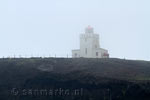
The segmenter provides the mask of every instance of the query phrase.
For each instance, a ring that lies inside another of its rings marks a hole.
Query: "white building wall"
[[[100,50],[96,50],[100,48],[99,41],[99,35],[97,34],[91,33],[87,33],[85,34],[81,34],[80,37],[80,54],[82,57],[91,58],[100,58],[101,57]],[[98,56],[97,57],[96,52],[98,52]]]
[[[91,44],[93,43],[93,39],[91,34],[81,34],[80,39],[80,53],[82,57],[88,57],[86,58],[91,57],[92,57],[92,55],[93,49]]]

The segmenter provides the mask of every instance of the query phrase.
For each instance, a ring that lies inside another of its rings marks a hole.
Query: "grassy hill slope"
[[[132,99],[141,100],[149,100],[150,92],[150,62],[146,61],[138,61],[118,59],[113,58],[109,59],[94,59],[80,58],[76,59],[66,58],[44,58],[46,59],[38,58],[21,58],[15,59],[0,59],[0,100],[9,100],[13,99],[18,100],[22,99],[23,100],[51,100],[49,99],[56,100],[96,100],[134,100]],[[26,95],[19,93],[16,95],[12,94],[12,88],[22,89],[20,90],[27,89],[47,89],[51,89],[63,88],[72,90],[78,88],[82,88],[84,91],[81,96],[71,96],[73,95],[65,96],[56,95],[54,96],[43,96],[39,95],[35,96],[28,93]]]

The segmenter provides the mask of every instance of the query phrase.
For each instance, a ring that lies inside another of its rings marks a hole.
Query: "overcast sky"
[[[0,57],[5,56],[22,55],[31,56],[29,55],[38,56],[49,56],[49,55],[53,56],[56,54],[59,56],[66,56],[67,54],[71,55],[71,49],[79,49],[79,34],[84,33],[84,29],[90,24],[100,36],[100,44],[102,48],[108,49],[111,57],[133,59],[150,60],[150,0],[0,0]]]

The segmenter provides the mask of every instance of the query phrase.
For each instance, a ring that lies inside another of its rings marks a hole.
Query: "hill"
[[[24,58],[15,58],[13,59],[0,59],[0,100],[58,100],[134,100],[132,99],[141,100],[150,100],[150,61],[142,61],[118,59],[114,58],[108,59],[103,59],[81,58]],[[75,90],[79,90],[77,91],[74,93]]]

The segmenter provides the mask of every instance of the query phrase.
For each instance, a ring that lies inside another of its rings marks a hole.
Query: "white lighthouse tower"
[[[109,55],[107,50],[100,48],[99,39],[99,35],[94,33],[94,29],[90,26],[89,25],[86,29],[85,27],[85,32],[84,34],[80,34],[80,49],[76,50],[72,50],[72,57],[75,58],[83,57],[86,58],[109,58]]]

